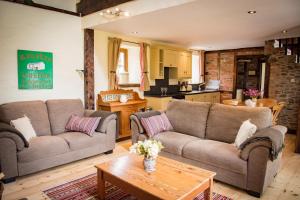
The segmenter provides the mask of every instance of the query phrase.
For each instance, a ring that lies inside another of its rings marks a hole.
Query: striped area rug
[[[96,188],[97,181],[97,177],[96,173],[69,182],[43,191],[51,200],[98,200],[97,195],[97,186]],[[136,198],[124,192],[119,188],[106,182],[106,200],[136,200]],[[213,200],[233,200],[225,196],[213,192]],[[204,200],[204,196],[202,192],[193,200]]]

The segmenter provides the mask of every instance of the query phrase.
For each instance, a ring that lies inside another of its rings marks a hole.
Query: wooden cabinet
[[[154,80],[155,79],[164,79],[164,68],[162,59],[163,55],[163,50],[158,47],[151,47],[150,50],[150,78]]]
[[[166,110],[168,104],[172,99],[172,97],[145,97],[145,98],[147,101],[147,106],[152,108],[154,110]]]
[[[164,67],[170,67],[170,71],[171,71],[169,75],[171,79],[190,78],[192,77],[192,53],[189,51],[182,49],[178,49],[165,46],[157,46],[153,45],[150,49],[150,78],[153,79],[163,79],[164,77]]]
[[[220,103],[220,92],[214,92],[210,93],[206,93],[198,94],[187,95],[186,94],[185,99],[189,101],[204,102],[219,103]]]
[[[163,62],[163,66],[166,67],[178,67],[178,62],[179,52],[175,50],[165,49],[163,49],[163,58],[160,60]]]
[[[178,70],[178,78],[191,78],[192,76],[192,54],[189,52],[181,52],[179,53]]]
[[[132,90],[113,90],[109,91],[101,91],[98,95],[97,106],[97,110],[103,110],[112,112],[116,112],[118,114],[119,122],[119,128],[120,126],[119,134],[118,138],[130,136],[131,135],[130,122],[130,115],[141,110],[146,108],[147,104],[147,101],[143,99],[140,99],[137,93]],[[121,103],[120,100],[120,96],[122,95],[126,95],[128,99],[129,100],[125,103]]]

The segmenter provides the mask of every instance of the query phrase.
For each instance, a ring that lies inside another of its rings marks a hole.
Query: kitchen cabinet
[[[150,77],[152,80],[155,79],[163,79],[164,77],[164,67],[169,67],[170,69],[169,79],[187,79],[192,77],[192,53],[184,49],[179,49],[166,46],[153,45],[150,49]]]
[[[145,98],[147,101],[147,106],[152,108],[154,110],[166,110],[168,104],[172,99],[172,97],[145,97]]]
[[[175,50],[165,49],[163,49],[163,54],[162,54],[163,56],[161,60],[163,62],[163,66],[166,67],[178,67],[178,62],[179,52]]]
[[[187,95],[186,94],[185,99],[189,101],[202,102],[221,103],[220,102],[220,92],[213,92],[209,93],[205,93],[197,94]]]
[[[164,79],[164,73],[163,58],[163,50],[158,47],[151,47],[150,50],[150,78],[154,80],[155,79]]]
[[[181,52],[179,53],[178,70],[178,78],[192,78],[192,54],[189,52]]]

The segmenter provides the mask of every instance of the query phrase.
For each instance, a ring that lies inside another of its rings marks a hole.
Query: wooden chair
[[[263,98],[261,99],[257,99],[257,106],[260,107],[268,107],[272,109],[276,104],[277,106],[277,100],[275,99],[267,98]]]
[[[280,112],[281,112],[285,105],[285,102],[279,102],[279,103],[272,107],[272,111],[273,117],[272,121],[273,125],[276,125],[277,123]]]

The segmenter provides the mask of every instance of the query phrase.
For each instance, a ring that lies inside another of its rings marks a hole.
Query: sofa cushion
[[[258,130],[268,127],[272,125],[272,114],[270,108],[262,107],[252,108],[244,106],[233,106],[218,104],[214,104],[210,109],[210,110],[207,122],[206,137],[208,139],[220,141],[230,143],[234,143],[235,139],[240,127],[244,121],[250,119],[252,123],[256,125]]]
[[[183,151],[182,156],[186,158],[201,162],[201,163],[208,164],[213,166],[218,167],[234,172],[242,174],[247,174],[247,162],[243,160],[239,157],[239,150],[232,144],[225,143],[211,140],[200,139],[198,140],[192,141],[188,143],[183,147]]]
[[[91,137],[83,133],[79,132],[67,132],[57,135],[57,136],[65,140],[69,146],[71,150],[75,150],[82,149],[97,145],[106,145],[102,143],[106,138],[106,134],[101,133],[97,132]]]
[[[74,115],[72,115],[67,124],[65,128],[66,130],[70,131],[81,132],[86,134],[90,136],[94,136],[93,135],[101,119],[100,117],[81,117]]]
[[[167,131],[168,132],[163,132],[156,135],[154,137],[155,140],[161,141],[161,142],[164,147],[162,150],[170,153],[178,155],[182,155],[182,151],[185,145],[192,141],[194,141],[200,139],[196,137],[183,134],[177,132]]]
[[[18,152],[18,162],[29,162],[45,158],[46,157],[50,157],[62,154],[70,151],[69,147],[66,141],[63,139],[59,137],[55,136],[39,136],[41,137],[36,137],[31,139],[28,148],[24,148],[22,151]]]
[[[8,103],[0,105],[0,121],[4,122],[8,124],[9,124],[11,120],[15,120],[15,119],[23,117],[25,115],[30,119],[33,127],[37,135],[37,136],[50,135],[51,135],[51,131],[46,104],[42,101],[24,101],[20,102],[16,102]]]
[[[206,125],[207,119],[208,114],[211,103],[196,102],[178,101],[173,101],[168,104],[168,106],[166,112],[166,114],[171,123],[173,127],[175,132],[178,132],[201,138],[204,138],[205,136]]]
[[[173,129],[173,128],[165,113],[160,114],[162,115],[157,115],[146,118],[141,118],[141,122],[143,126],[143,127],[146,131],[147,135],[151,138],[161,132],[174,130]]]
[[[68,121],[72,115],[76,115],[82,117],[84,114],[84,110],[82,102],[80,99],[61,99],[59,100],[50,100],[46,101],[46,103],[48,110],[50,122],[51,126],[52,134],[55,135],[65,132],[65,128]]]

